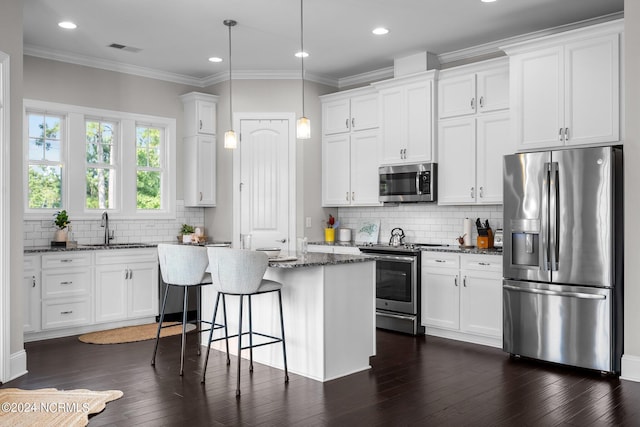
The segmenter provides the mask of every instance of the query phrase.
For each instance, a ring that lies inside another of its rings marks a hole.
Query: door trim
[[[0,198],[0,248],[0,321],[2,325],[0,331],[0,382],[3,383],[24,372],[12,372],[10,341],[11,335],[11,328],[22,330],[22,325],[11,325],[10,301],[11,297],[11,280],[10,259],[11,255],[10,216],[10,139],[10,80],[9,76],[10,68],[10,56],[0,51],[0,148],[1,152],[0,161],[0,184],[4,190]],[[24,359],[26,371],[26,358]]]
[[[239,133],[242,120],[288,120],[289,139],[288,143],[289,163],[289,228],[288,251],[295,251],[296,246],[297,212],[296,184],[297,180],[296,171],[296,144],[295,121],[295,113],[281,113],[233,113],[233,128]],[[240,149],[235,149],[233,153],[232,205],[233,226],[232,246],[238,248],[240,245]],[[239,144],[243,144],[240,140]]]

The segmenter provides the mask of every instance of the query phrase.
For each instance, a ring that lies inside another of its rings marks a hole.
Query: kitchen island
[[[371,368],[368,359],[376,354],[375,327],[375,259],[362,255],[349,255],[309,253],[293,261],[283,262],[271,261],[264,277],[283,284],[282,293],[288,366],[290,372],[320,381],[327,381]],[[264,294],[252,298],[254,330],[278,336],[280,331],[276,294]],[[254,348],[254,361],[278,368],[283,369],[282,347],[277,345]],[[202,288],[202,305],[203,319],[211,319],[216,293],[211,285]],[[231,334],[237,333],[238,297],[227,297],[227,319]],[[212,343],[212,348],[224,350],[224,340]],[[232,354],[238,345],[231,341],[230,346]],[[206,332],[202,337],[204,346],[208,337]],[[249,324],[243,319],[243,329]],[[242,356],[249,357],[246,349]]]

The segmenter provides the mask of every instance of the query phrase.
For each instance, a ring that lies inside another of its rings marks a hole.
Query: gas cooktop
[[[404,251],[419,251],[425,248],[447,248],[451,247],[450,245],[434,243],[405,243],[398,246],[394,246],[387,244],[383,244],[364,243],[360,244],[357,244],[357,247],[364,251],[369,249],[374,250]]]

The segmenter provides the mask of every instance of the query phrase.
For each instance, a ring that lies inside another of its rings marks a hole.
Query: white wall
[[[323,237],[322,220],[329,211],[321,208],[321,107],[318,95],[335,92],[335,88],[310,82],[305,82],[305,114],[311,120],[312,139],[303,141],[298,139],[296,149],[297,173],[296,177],[297,189],[297,236],[306,235],[311,240]],[[233,113],[295,112],[297,118],[301,113],[301,80],[233,80]],[[217,158],[217,208],[207,209],[205,215],[205,225],[217,240],[232,240],[232,151],[224,148],[219,136]],[[230,128],[229,117],[229,85],[227,81],[205,89],[209,93],[214,93],[220,96],[218,107],[218,134],[221,135]],[[312,217],[312,228],[304,229],[304,217]]]
[[[636,0],[625,0],[625,43],[624,50],[625,72],[625,79],[626,138],[624,146],[625,200],[625,255],[624,272],[625,276],[624,351],[622,375],[640,382],[640,322],[640,263],[640,250],[637,243],[640,239],[640,230],[638,223],[640,208],[640,193],[637,188],[640,180],[640,125],[640,56],[640,3]]]

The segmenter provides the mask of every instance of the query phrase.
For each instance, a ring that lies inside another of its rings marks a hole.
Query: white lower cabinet
[[[23,278],[23,310],[25,341],[30,341],[71,335],[122,326],[144,323],[158,315],[158,265],[156,248],[84,251],[68,251],[39,254],[28,254],[24,255]]]
[[[41,326],[41,291],[40,268],[40,256],[34,255],[25,255],[23,261],[23,332],[36,332],[40,330]]]
[[[151,250],[121,251],[100,251],[96,253],[96,292],[96,322],[106,322],[117,321],[149,316],[154,316],[158,314],[158,273],[157,254],[155,249]]]
[[[421,318],[427,334],[498,347],[502,347],[502,257],[498,255],[479,255],[436,252],[422,252],[422,307]]]

